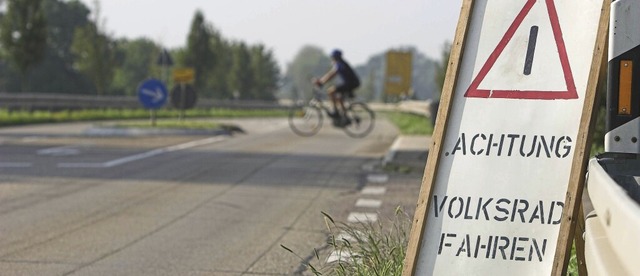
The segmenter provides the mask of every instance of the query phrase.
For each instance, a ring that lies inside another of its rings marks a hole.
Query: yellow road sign
[[[192,68],[178,68],[180,69],[175,69],[173,72],[173,78],[174,82],[181,83],[186,83],[193,82],[195,77],[195,70]]]
[[[386,55],[386,63],[385,86],[385,93],[391,95],[399,95],[406,94],[411,90],[412,80],[412,53],[403,51],[389,51]]]

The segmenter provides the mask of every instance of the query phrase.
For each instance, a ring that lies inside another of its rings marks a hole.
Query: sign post
[[[593,124],[595,93],[604,55],[609,11],[607,0],[582,1],[578,0],[464,0],[452,49],[437,121],[410,237],[403,275],[511,275],[515,272],[527,275],[564,275],[571,247],[590,146],[590,128]]]
[[[178,108],[180,111],[180,120],[183,120],[185,116],[185,110],[189,109],[194,107],[197,100],[197,95],[194,88],[191,84],[195,79],[195,70],[192,68],[179,68],[174,70],[173,75],[173,79],[176,84],[175,85],[171,92],[171,101],[174,107]]]
[[[156,110],[162,107],[166,102],[168,97],[168,93],[166,88],[164,84],[159,80],[155,79],[150,79],[145,81],[139,86],[138,91],[138,96],[139,100],[145,108],[150,110],[151,121],[151,125],[154,126],[156,125]]]
[[[168,75],[167,77],[168,68],[174,65],[173,59],[172,58],[169,52],[166,48],[163,48],[159,55],[157,59],[157,65],[161,66],[163,68],[162,71],[162,79],[166,82],[168,82]]]

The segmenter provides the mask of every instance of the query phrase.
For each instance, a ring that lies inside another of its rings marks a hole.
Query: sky
[[[365,64],[371,56],[382,53],[392,48],[411,46],[430,57],[439,59],[444,42],[453,40],[462,0],[207,0],[100,0],[101,12],[107,32],[116,38],[133,38],[146,37],[168,48],[184,47],[195,10],[201,10],[209,23],[227,39],[234,41],[242,41],[250,45],[262,44],[272,51],[281,68],[285,69],[302,47],[311,45],[319,47],[328,53],[335,48],[341,49],[346,59],[354,65]],[[93,9],[95,0],[80,0]]]

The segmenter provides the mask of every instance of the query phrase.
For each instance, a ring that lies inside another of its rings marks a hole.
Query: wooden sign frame
[[[569,182],[560,227],[551,275],[566,275],[567,267],[576,228],[576,221],[583,219],[579,214],[588,161],[593,129],[597,112],[595,105],[599,76],[606,71],[606,59],[610,4],[611,0],[603,0],[591,65],[580,122],[580,126],[573,156]],[[428,211],[430,205],[439,166],[448,125],[458,78],[461,68],[461,64],[474,6],[475,0],[463,0],[459,19],[454,40],[452,46],[435,127],[423,178],[407,249],[403,272],[403,276],[415,275],[427,223]]]

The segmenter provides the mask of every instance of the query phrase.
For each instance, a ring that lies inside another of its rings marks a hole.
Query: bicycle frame
[[[313,87],[311,100],[305,101],[298,101],[292,108],[289,115],[289,125],[296,134],[307,137],[314,135],[318,132],[322,125],[323,117],[326,116],[332,118],[334,125],[340,127],[350,136],[356,138],[361,138],[367,135],[373,127],[375,119],[375,115],[364,102],[354,101],[350,98],[344,98],[345,109],[345,113],[336,118],[336,116],[332,116],[332,112],[330,106],[323,101],[324,91],[317,87]],[[300,112],[298,108],[310,107],[310,110]],[[315,114],[317,119],[313,119]],[[300,118],[300,120],[295,119]]]
[[[317,86],[313,86],[313,91],[312,89],[313,97],[309,100],[308,105],[313,106],[315,106],[321,108],[327,115],[331,112],[330,107],[328,107],[322,99],[323,95],[325,95],[324,90]],[[348,98],[343,98],[345,106],[347,106],[351,103],[355,102],[356,101],[352,101]]]

